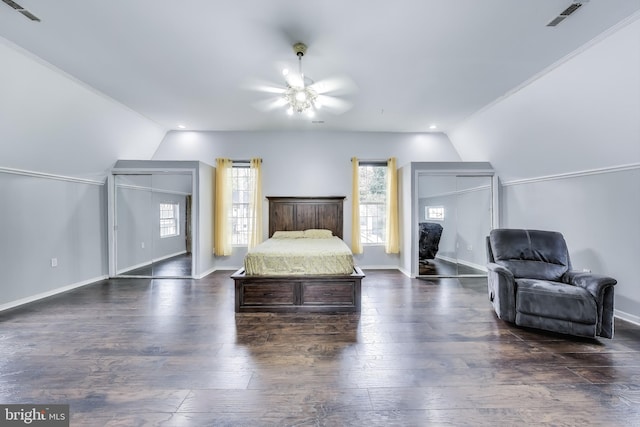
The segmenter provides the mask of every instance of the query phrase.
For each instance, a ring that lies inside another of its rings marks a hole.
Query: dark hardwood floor
[[[179,277],[190,277],[192,273],[192,257],[190,253],[179,255],[159,261],[156,261],[149,265],[130,270],[122,273],[122,275],[131,276],[168,277],[168,278]]]
[[[423,259],[419,260],[419,275],[432,276],[447,276],[470,275],[486,275],[486,271],[478,269],[462,264],[445,260],[438,258],[432,259]]]
[[[120,279],[104,281],[44,300],[0,313],[0,403],[69,403],[72,426],[371,426],[483,425],[640,426],[640,327],[617,320],[614,340],[580,339],[518,328],[497,320],[486,297],[486,279],[444,279],[432,282],[407,278],[397,271],[369,271],[362,284],[362,314],[235,314],[231,272],[217,272],[201,280],[177,279]]]

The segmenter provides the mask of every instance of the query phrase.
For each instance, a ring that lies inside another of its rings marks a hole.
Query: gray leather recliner
[[[567,246],[562,234],[550,231],[511,229],[494,229],[487,238],[488,278],[489,298],[499,318],[517,325],[579,336],[612,338],[614,331],[614,285],[618,282],[611,277],[576,271],[572,271]]]

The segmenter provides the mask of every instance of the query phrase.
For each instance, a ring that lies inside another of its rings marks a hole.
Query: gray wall
[[[0,211],[0,268],[2,275],[0,282],[0,309],[7,308],[23,302],[101,279],[107,277],[106,224],[106,189],[104,183],[49,176],[23,175],[0,170],[0,198],[3,202]],[[51,258],[57,258],[57,267],[51,267]]]
[[[107,97],[4,39],[0,37],[0,160],[0,198],[3,202],[0,212],[0,309],[65,290],[103,278],[108,274],[106,211],[107,200],[105,181],[109,169],[118,158],[150,158],[165,133],[164,129],[125,106]],[[51,258],[58,258],[58,267],[51,267]]]
[[[151,225],[152,209],[152,194],[148,187],[130,188],[116,185],[116,215],[117,263],[117,272],[120,273],[135,266],[141,266],[152,262],[153,238]]]
[[[486,263],[486,258],[485,239],[488,235],[491,229],[491,197],[490,178],[486,178],[487,184],[481,188],[460,192],[457,197],[458,207],[458,242],[457,257],[459,263],[470,265],[479,269],[485,269]]]
[[[153,261],[161,260],[174,255],[186,253],[185,218],[186,220],[186,194],[167,193],[157,190],[153,190],[152,205],[153,222],[152,226],[153,232]],[[160,216],[159,207],[160,203],[168,203],[177,204],[179,212],[178,218],[179,222],[178,235],[175,236],[160,238]]]
[[[150,158],[166,132],[157,124],[63,72],[8,41],[0,37],[0,159],[0,166],[70,176],[104,180],[111,166],[120,158]]]
[[[502,213],[505,226],[561,231],[564,235],[570,250],[571,260],[575,269],[589,269],[595,273],[609,275],[618,280],[615,303],[618,314],[636,322],[640,320],[640,287],[638,279],[637,265],[640,258],[640,166],[631,169],[603,171],[597,173],[572,176],[563,176],[541,180],[507,183],[502,187],[503,209]]]
[[[194,248],[196,244],[198,248],[196,263],[196,269],[194,276],[200,278],[211,272],[215,269],[215,258],[213,255],[213,223],[215,180],[215,168],[200,162],[197,186],[198,190],[197,206],[193,210],[198,212],[198,232],[194,237]]]
[[[640,287],[637,277],[637,261],[640,256],[640,80],[640,15],[624,22],[498,101],[472,116],[461,126],[450,133],[451,140],[464,160],[490,160],[502,182],[502,227],[549,229],[565,234],[574,266],[618,278],[615,303],[618,316],[640,323]]]

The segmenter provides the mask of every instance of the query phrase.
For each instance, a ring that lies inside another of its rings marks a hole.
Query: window
[[[160,237],[163,238],[177,236],[179,235],[179,204],[171,203],[160,203],[159,207],[160,211]]]
[[[247,245],[249,241],[249,224],[251,219],[250,212],[251,184],[252,173],[249,164],[234,164],[231,169],[232,179],[232,204],[231,215],[232,245]]]
[[[386,183],[387,167],[386,163],[360,163],[359,168],[360,222],[360,226],[361,240],[362,244],[384,244],[386,231]]]
[[[442,206],[426,206],[425,209],[425,219],[430,220],[444,221],[445,214],[444,207]]]

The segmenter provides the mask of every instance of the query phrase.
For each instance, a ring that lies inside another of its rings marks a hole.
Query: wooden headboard
[[[308,197],[272,197],[266,197],[269,201],[269,237],[271,237],[275,231],[293,231],[311,229],[330,229],[335,236],[343,239],[343,203],[346,196]]]

